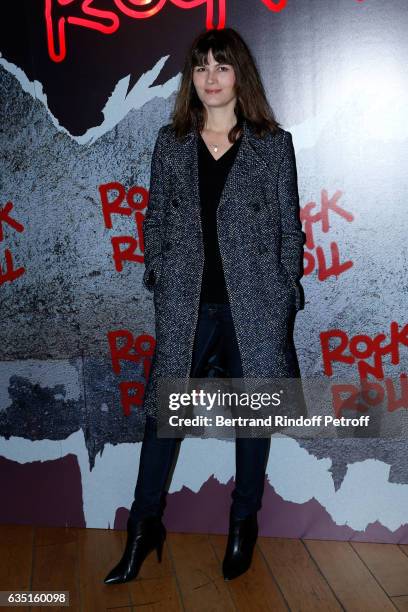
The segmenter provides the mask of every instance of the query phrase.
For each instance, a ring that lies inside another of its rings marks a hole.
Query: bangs
[[[233,61],[232,54],[229,48],[224,45],[219,41],[214,40],[212,41],[204,41],[192,51],[192,67],[208,65],[208,53],[211,49],[215,61],[221,64],[227,64],[232,65]]]
[[[177,140],[181,141],[192,131],[202,131],[205,127],[207,116],[207,110],[197,93],[196,80],[196,73],[209,73],[208,56],[211,50],[211,56],[216,64],[214,72],[219,75],[221,69],[217,66],[226,65],[233,68],[234,74],[234,84],[235,102],[234,111],[237,117],[237,122],[228,133],[228,138],[231,143],[235,142],[242,126],[243,118],[248,121],[257,137],[262,137],[271,132],[275,135],[281,126],[277,121],[267,99],[263,85],[257,66],[249,48],[239,33],[231,28],[204,30],[196,36],[189,46],[184,62],[181,79],[172,115],[172,125]],[[205,0],[190,0],[195,4],[202,4]],[[203,78],[198,76],[197,81],[202,84]]]

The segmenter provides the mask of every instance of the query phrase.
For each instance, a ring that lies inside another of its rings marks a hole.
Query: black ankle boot
[[[253,550],[257,539],[258,531],[257,514],[256,512],[242,519],[235,518],[230,512],[229,533],[225,556],[223,562],[223,574],[225,580],[232,580],[247,571],[251,564]]]
[[[107,584],[113,584],[127,582],[136,577],[144,560],[151,551],[156,549],[157,553],[158,561],[161,562],[163,544],[166,536],[166,530],[159,517],[154,516],[141,519],[135,525],[131,525],[128,521],[128,531],[126,547],[121,560],[109,573],[103,581]]]

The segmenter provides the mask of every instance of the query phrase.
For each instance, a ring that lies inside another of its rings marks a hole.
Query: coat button
[[[253,205],[253,209],[257,212],[259,212],[260,208],[260,204],[258,203],[254,203]]]
[[[165,250],[168,251],[171,249],[172,243],[170,242],[166,242],[165,246]]]
[[[267,248],[264,244],[262,244],[259,246],[259,250],[260,254],[262,254],[266,253],[268,249]]]
[[[175,199],[172,200],[172,206],[176,208],[179,206],[179,200],[175,198]]]

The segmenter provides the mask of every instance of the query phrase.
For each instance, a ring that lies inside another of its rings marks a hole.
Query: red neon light
[[[66,56],[66,25],[68,24],[95,30],[106,35],[110,35],[116,32],[120,25],[120,15],[125,15],[130,18],[141,19],[151,18],[162,10],[166,3],[170,2],[177,7],[184,10],[192,9],[204,4],[206,5],[206,29],[224,29],[226,20],[226,0],[113,0],[119,15],[116,11],[100,9],[94,7],[95,0],[45,0],[45,16],[47,41],[49,56],[55,62],[62,62]],[[286,6],[287,0],[261,0],[270,11],[278,12]],[[83,15],[79,17],[71,15],[57,16],[55,10],[62,7],[80,8]],[[215,4],[218,11],[218,22],[215,27],[214,23]]]
[[[133,5],[144,8],[147,4],[151,5],[153,0],[126,0],[126,2],[119,0],[114,0],[115,3],[119,10],[129,17],[142,19],[152,17],[161,10],[166,3],[167,0],[158,0],[156,4],[151,8],[147,10],[136,10],[133,8],[127,8],[126,3]]]
[[[285,8],[287,3],[287,0],[262,0],[262,1],[268,9],[275,12],[279,12]]]
[[[55,62],[62,62],[66,56],[66,36],[65,29],[67,23],[78,26],[96,30],[104,34],[113,34],[118,30],[120,23],[119,15],[112,11],[96,8],[92,6],[95,0],[45,0],[45,14],[47,41],[49,56]],[[204,4],[206,5],[206,29],[224,29],[226,21],[226,0],[113,0],[119,12],[131,18],[140,19],[151,18],[162,10],[166,3],[169,2],[181,9],[192,9]],[[87,17],[75,17],[71,15],[58,17],[54,14],[56,6],[64,7],[69,5],[80,6],[81,11]],[[282,11],[286,6],[288,0],[261,0],[268,10],[277,13]],[[218,24],[214,26],[214,7],[216,3],[218,8]],[[360,3],[365,0],[355,0]]]

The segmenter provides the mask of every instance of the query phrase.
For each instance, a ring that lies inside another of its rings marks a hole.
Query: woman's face
[[[207,55],[208,64],[201,66],[195,66],[193,70],[193,82],[198,96],[205,107],[221,107],[226,105],[236,98],[235,87],[236,78],[233,66],[228,64],[218,64],[214,59],[211,49]]]

